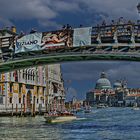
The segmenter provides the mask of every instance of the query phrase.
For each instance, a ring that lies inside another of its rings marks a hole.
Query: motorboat
[[[133,107],[132,110],[140,110],[140,108],[138,107]]]
[[[46,119],[46,122],[51,123],[56,123],[63,122],[72,121],[76,119],[77,118],[73,113],[67,112],[61,112],[57,113],[48,113],[44,114],[44,118]]]
[[[97,109],[104,108],[108,107],[104,104],[98,104],[97,107]]]

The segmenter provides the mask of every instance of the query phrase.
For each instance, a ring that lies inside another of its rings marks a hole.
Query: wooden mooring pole
[[[23,113],[24,111],[24,116],[26,111],[25,104],[25,102],[24,105],[24,109]]]
[[[23,113],[22,110],[22,103],[21,105],[21,117]]]
[[[18,105],[16,103],[16,115],[18,115]]]
[[[13,115],[13,103],[12,105],[12,117]]]

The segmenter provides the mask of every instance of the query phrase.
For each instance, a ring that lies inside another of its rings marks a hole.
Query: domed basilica
[[[99,90],[104,89],[111,89],[111,84],[109,80],[107,78],[106,74],[103,72],[102,72],[100,77],[101,78],[97,80],[96,84],[95,89],[101,89]]]
[[[94,103],[99,104],[99,103],[103,103],[107,104],[109,101],[110,100],[109,97],[110,96],[115,94],[114,90],[112,89],[110,81],[108,80],[105,72],[102,72],[99,79],[97,81],[95,85],[95,87],[92,91],[88,92],[86,97],[87,101],[88,101],[94,104]]]
[[[133,88],[127,88],[127,84],[126,80],[117,80],[113,85],[113,87],[112,87],[110,82],[107,77],[105,72],[102,72],[99,79],[97,81],[95,85],[95,88],[86,93],[86,102],[88,102],[91,106],[103,104],[109,106],[134,106],[136,103],[140,108],[140,88],[135,89]]]

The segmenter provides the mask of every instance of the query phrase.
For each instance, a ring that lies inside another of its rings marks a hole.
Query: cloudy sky
[[[112,19],[117,19],[122,16],[127,19],[134,19],[134,20],[138,19],[138,15],[136,7],[138,3],[138,0],[0,0],[0,24],[2,27],[5,26],[9,26],[13,25],[17,26],[18,31],[22,30],[27,32],[33,27],[41,31],[53,30],[54,29],[59,28],[63,25],[68,23],[74,27],[76,27],[80,25],[78,24],[82,24],[85,26],[91,26],[101,22],[104,18],[108,21]]]
[[[73,27],[77,27],[81,24],[84,26],[92,26],[100,23],[105,19],[108,23],[111,19],[116,20],[120,17],[124,17],[126,20],[135,20],[139,19],[139,16],[136,7],[139,1],[140,0],[0,0],[0,26],[1,28],[5,27],[9,27],[13,25],[17,27],[17,31],[20,32],[21,30],[28,34],[31,28],[35,28],[39,31],[45,31],[59,29],[65,24],[69,24]],[[94,88],[96,80],[99,78],[101,71],[105,71],[108,75],[108,77],[112,83],[116,80],[125,78],[128,82],[128,87],[140,87],[140,63],[130,62],[124,62],[102,61],[88,61],[86,62],[82,62],[66,63],[62,64],[62,69],[65,82],[65,86],[68,87],[68,96],[76,96],[79,98],[85,97],[85,92],[90,89]],[[72,82],[66,82],[70,80]]]

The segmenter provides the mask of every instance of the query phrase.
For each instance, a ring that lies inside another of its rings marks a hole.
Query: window
[[[19,93],[21,94],[22,85],[20,83],[19,86]]]
[[[33,82],[35,79],[35,75],[33,71]]]
[[[3,104],[3,96],[0,96],[0,104]]]
[[[21,103],[21,98],[19,98],[19,103]]]
[[[0,84],[0,94],[2,94],[2,89]]]
[[[30,73],[28,71],[28,79],[26,80],[30,80]]]
[[[12,103],[12,97],[10,97],[9,102]]]
[[[17,69],[14,73],[15,81],[18,82],[18,74]]]
[[[23,72],[22,78],[25,79],[25,74],[26,76],[24,69]]]
[[[25,95],[23,95],[23,104],[25,104]]]
[[[56,93],[58,92],[57,85],[55,84],[53,84],[53,92]]]
[[[13,83],[10,83],[10,91],[12,94],[12,89]]]

